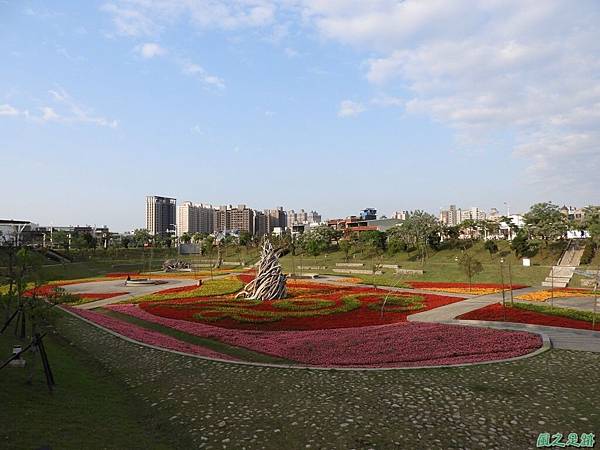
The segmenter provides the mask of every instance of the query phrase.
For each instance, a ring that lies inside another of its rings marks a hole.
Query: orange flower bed
[[[592,292],[583,290],[575,289],[566,289],[556,289],[553,291],[552,289],[544,290],[539,291],[521,295],[514,298],[520,300],[542,302],[544,302],[552,297],[557,298],[580,297],[593,297],[594,295]]]
[[[485,295],[497,293],[503,290],[499,288],[481,288],[473,287],[472,289],[466,288],[453,288],[449,287],[447,288],[426,288],[427,290],[432,291],[437,291],[442,292],[462,294],[481,295]]]

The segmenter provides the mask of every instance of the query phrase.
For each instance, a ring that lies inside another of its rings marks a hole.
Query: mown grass
[[[332,272],[337,263],[346,262],[345,255],[339,251],[329,252],[316,258],[303,255],[292,256],[288,254],[280,259],[285,271],[297,273],[306,272],[357,277],[363,279],[366,284],[393,286],[401,286],[402,281],[431,281],[468,282],[468,278],[455,260],[461,253],[461,248],[436,252],[432,250],[423,264],[415,252],[410,253],[402,252],[392,256],[385,254],[379,257],[370,258],[358,253],[350,256],[348,262],[364,264],[357,269],[372,270],[374,264],[396,264],[405,269],[425,270],[423,275],[394,275],[394,269],[383,269],[383,275],[361,274],[344,274]],[[498,241],[499,252],[491,256],[482,242],[476,243],[467,251],[482,263],[483,271],[472,279],[473,283],[501,283],[500,258],[504,258],[503,271],[504,281],[507,285],[509,281],[508,263],[510,262],[512,284],[539,285],[549,273],[551,265],[556,264],[562,253],[564,243],[558,243],[542,249],[532,260],[532,267],[524,267],[521,260],[510,251],[510,242]],[[327,269],[299,269],[298,266],[325,266]]]
[[[123,448],[132,449],[161,449],[186,448],[189,444],[184,436],[177,436],[164,421],[152,416],[141,400],[131,394],[127,386],[120,379],[116,378],[84,351],[72,346],[58,335],[50,334],[43,340],[57,385],[51,394],[47,388],[39,356],[28,353],[24,356],[28,365],[35,364],[32,385],[25,384],[30,368],[5,368],[0,371],[1,388],[0,393],[0,449],[34,449],[38,448],[77,449]],[[10,355],[13,344],[18,343],[9,331],[0,336],[0,359],[4,360]]]
[[[243,288],[244,284],[238,279],[233,277],[231,278],[226,278],[203,281],[202,285],[195,289],[179,292],[162,294],[159,292],[141,296],[125,301],[128,303],[136,303],[147,302],[166,301],[174,299],[201,297],[211,297],[225,295],[234,293]]]

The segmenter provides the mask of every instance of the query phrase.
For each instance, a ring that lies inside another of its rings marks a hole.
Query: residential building
[[[270,234],[269,225],[269,216],[263,212],[258,211],[254,211],[254,234],[261,237],[267,234]]]
[[[440,216],[439,218],[441,223],[447,226],[454,226],[458,225],[466,220],[485,220],[486,216],[484,211],[476,207],[471,207],[473,208],[463,210],[459,208],[457,210],[456,205],[450,205],[448,210],[440,210]]]
[[[406,210],[401,210],[403,211],[396,211],[391,218],[404,221],[408,219],[410,215],[410,212]]]
[[[146,228],[151,235],[165,235],[175,233],[176,229],[176,199],[167,197],[157,196],[146,196]]]
[[[287,226],[287,214],[281,206],[277,208],[264,210],[264,214],[266,215],[268,233],[272,233],[275,227],[284,228]]]
[[[560,208],[560,212],[570,220],[580,221],[584,219],[585,213],[582,208],[578,208],[571,206],[563,206]]]
[[[190,235],[197,233],[205,233],[210,234],[215,231],[215,221],[216,211],[212,205],[197,204],[187,201],[178,206],[177,211],[177,235],[180,236],[186,233]]]
[[[377,210],[373,208],[366,208],[360,212],[360,219],[363,220],[373,220],[377,219]]]
[[[231,217],[230,229],[235,230],[241,231],[245,231],[253,235],[255,230],[254,226],[255,216],[255,210],[248,208],[246,205],[242,204],[237,206],[237,208],[231,208],[229,212]]]
[[[302,208],[298,213],[293,210],[287,211],[287,220],[286,226],[291,229],[293,226],[298,225],[314,223],[321,223],[322,219],[321,215],[315,211],[311,211],[308,213]]]

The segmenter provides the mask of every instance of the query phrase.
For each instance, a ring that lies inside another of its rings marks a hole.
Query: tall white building
[[[440,221],[445,225],[450,226],[454,226],[458,225],[466,220],[485,220],[486,216],[485,212],[477,207],[473,207],[469,209],[464,209],[456,208],[456,205],[450,205],[449,209],[440,211]]]
[[[159,196],[146,196],[146,228],[151,235],[165,235],[175,232],[176,224],[176,200],[177,199]]]
[[[186,233],[190,235],[197,233],[205,233],[212,234],[215,230],[215,223],[216,209],[211,205],[197,204],[187,201],[177,207],[177,235],[180,236]]]

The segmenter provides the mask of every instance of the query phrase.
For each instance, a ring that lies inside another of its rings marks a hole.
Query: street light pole
[[[596,275],[596,277],[594,285],[594,303],[593,307],[592,326],[592,330],[596,329],[595,328],[597,309],[597,292],[598,286],[600,279],[600,267],[599,265]]]
[[[551,269],[551,307],[553,310],[554,304],[553,306],[554,298],[554,266],[552,266]]]
[[[504,260],[502,257],[500,260],[500,272],[502,291],[502,297],[503,317],[503,321],[506,321],[506,316],[505,297],[505,288],[504,283],[503,268],[503,264]]]
[[[511,264],[510,259],[508,259],[508,265],[509,281],[510,295],[511,307],[514,306],[513,289],[512,279],[512,275]]]

